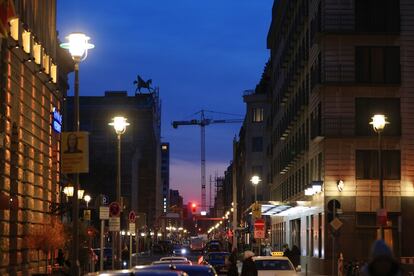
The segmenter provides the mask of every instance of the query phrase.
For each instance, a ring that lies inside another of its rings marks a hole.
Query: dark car
[[[188,274],[184,272],[180,271],[176,271],[154,270],[144,270],[140,271],[128,269],[123,269],[125,270],[115,270],[98,272],[90,273],[86,274],[86,276],[139,276],[188,276]]]
[[[136,271],[145,270],[166,270],[181,271],[185,272],[190,276],[216,276],[218,275],[215,270],[211,265],[197,265],[179,264],[175,264],[169,265],[165,264],[163,265],[138,266],[135,267]]]
[[[162,241],[158,241],[158,245],[160,245],[162,247],[163,253],[171,253],[173,248],[173,245],[171,240],[160,240]]]
[[[111,269],[112,267],[112,248],[104,248],[103,255],[103,268],[106,269]],[[97,255],[98,261],[97,259],[96,265],[97,269],[99,269],[100,261],[100,248],[96,248],[92,251]]]
[[[205,247],[205,252],[219,252],[223,251],[223,246],[221,242],[217,240],[212,240],[207,243]]]
[[[160,254],[164,253],[164,251],[163,247],[159,244],[154,244],[152,247],[152,253],[155,254]]]
[[[229,258],[230,254],[231,253],[225,252],[210,252],[212,253],[207,253],[204,257],[204,262],[213,266],[217,272],[227,272],[226,260]]]

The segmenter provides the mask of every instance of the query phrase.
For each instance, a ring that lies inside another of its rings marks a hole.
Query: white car
[[[258,276],[272,276],[276,275],[285,276],[298,275],[293,265],[287,257],[279,256],[254,256],[253,259],[254,262],[258,271]],[[274,273],[277,271],[277,274]]]

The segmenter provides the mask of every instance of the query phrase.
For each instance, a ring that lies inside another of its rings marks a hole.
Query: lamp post
[[[116,193],[116,200],[121,206],[121,213],[123,208],[121,202],[121,135],[125,133],[127,125],[131,125],[127,122],[127,118],[121,116],[117,116],[112,119],[112,122],[108,124],[113,127],[117,135],[117,170]],[[118,264],[120,265],[122,260],[121,259],[121,242],[119,232],[113,232],[114,234],[113,240],[115,243],[116,250],[112,249],[116,252],[116,257],[118,260]],[[113,260],[113,266],[114,264],[114,258]]]
[[[390,123],[386,121],[386,117],[382,114],[377,114],[372,117],[372,121],[369,123],[372,125],[375,132],[378,133],[378,165],[379,179],[380,205],[380,209],[383,210],[384,208],[383,181],[383,177],[382,154],[381,132],[384,130],[386,124]],[[384,228],[382,222],[380,224],[380,239],[384,241]]]
[[[84,200],[86,203],[86,207],[88,210],[88,205],[91,200],[92,199],[90,195],[86,195],[84,196]]]
[[[254,186],[255,188],[255,202],[257,202],[257,186],[261,180],[259,176],[255,175],[250,179],[250,180]]]
[[[74,131],[79,132],[80,128],[79,117],[79,63],[87,58],[88,50],[94,48],[94,45],[89,43],[89,37],[82,33],[72,33],[65,38],[69,41],[67,43],[63,43],[59,46],[68,50],[72,57],[74,61],[75,82],[74,91],[74,125],[73,127]],[[79,179],[79,175],[77,172],[74,176],[74,185],[73,208],[74,217],[73,220],[73,237],[71,271],[71,275],[80,275],[79,252],[79,204],[78,199]]]

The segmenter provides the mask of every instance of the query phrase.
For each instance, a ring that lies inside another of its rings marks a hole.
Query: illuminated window
[[[23,49],[26,53],[30,53],[31,43],[31,34],[30,32],[25,30],[24,32],[23,30],[22,39]]]
[[[53,82],[56,83],[57,83],[57,65],[56,65],[52,63],[52,65],[50,67],[50,74]]]
[[[15,19],[10,20],[10,35],[14,40],[18,41],[19,35],[19,19],[17,18],[13,18]]]
[[[47,54],[43,54],[42,60],[43,58],[42,65],[43,69],[44,69],[46,74],[49,74],[50,72],[50,59],[48,55]]]
[[[168,146],[166,145],[162,145],[162,150],[167,150],[168,148]]]
[[[252,122],[262,122],[264,118],[264,112],[263,108],[253,108],[252,111]]]
[[[33,46],[33,52],[34,60],[36,64],[40,64],[41,62],[41,54],[42,48],[41,50],[41,45],[35,42]]]

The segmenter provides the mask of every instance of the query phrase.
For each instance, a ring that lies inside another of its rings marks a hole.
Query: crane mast
[[[211,124],[226,123],[238,123],[243,122],[243,119],[225,119],[217,120],[205,118],[205,110],[202,110],[196,113],[200,113],[200,120],[196,119],[185,121],[173,121],[171,125],[175,128],[178,128],[178,126],[191,125],[199,125],[200,127],[201,149],[200,153],[201,157],[201,207],[202,211],[206,211],[207,204],[206,203],[206,159],[205,155],[206,151],[205,132],[205,127]]]

